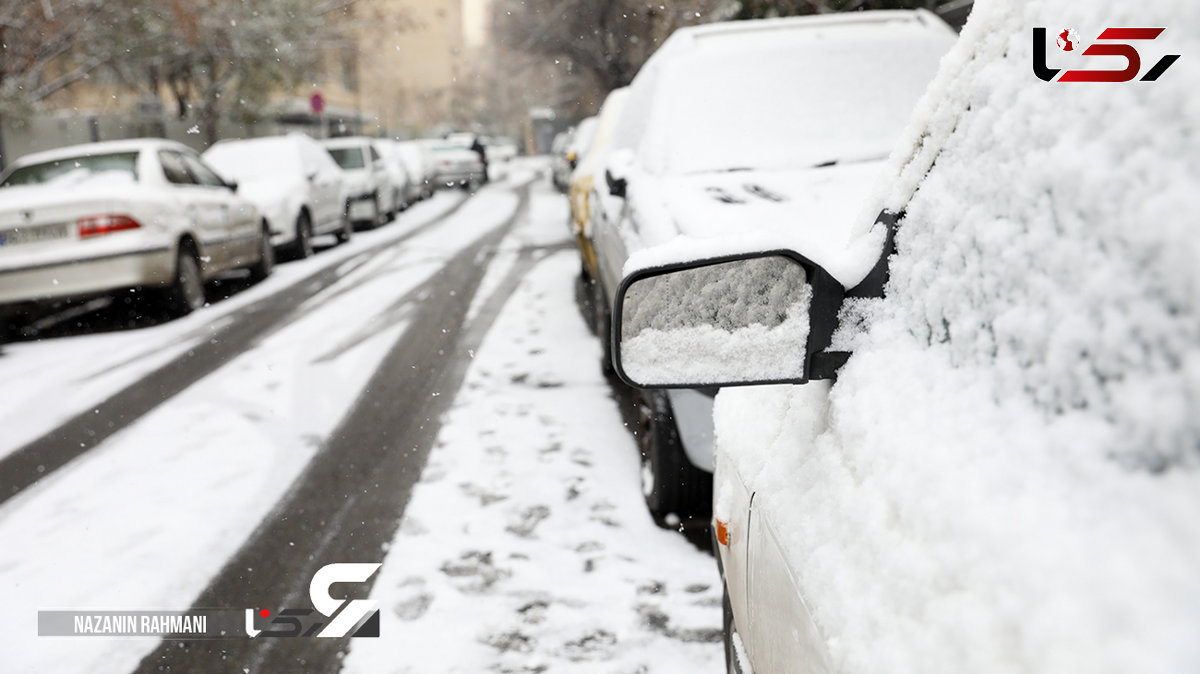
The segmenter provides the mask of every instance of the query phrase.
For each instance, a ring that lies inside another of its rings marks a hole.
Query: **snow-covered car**
[[[433,171],[433,159],[427,147],[419,141],[401,141],[396,143],[396,147],[404,161],[408,174],[410,178],[406,197],[409,203],[431,197],[435,187],[435,179]]]
[[[630,254],[681,236],[699,240],[736,233],[744,239],[779,229],[827,228],[854,216],[914,105],[958,35],[935,15],[924,11],[883,11],[709,24],[677,30],[648,61],[631,84],[606,160],[606,170],[590,199],[590,231],[597,262],[591,304],[603,346],[602,367],[611,368],[609,335],[614,297]],[[709,518],[713,470],[712,388],[639,392],[640,440],[647,507],[658,523],[672,528],[682,522],[706,523]]]
[[[253,201],[270,225],[273,244],[287,256],[304,259],[313,253],[313,236],[333,233],[343,243],[351,237],[352,229],[343,195],[343,172],[324,148],[309,136],[295,133],[287,135],[240,140],[222,140],[204,152],[203,159],[228,181],[237,183],[239,195]]]
[[[442,140],[428,141],[427,147],[431,150],[436,184],[440,187],[459,187],[465,190],[474,190],[486,181],[483,164],[478,153],[459,143]]]
[[[1200,618],[1200,524],[1195,501],[1200,488],[1200,241],[1193,218],[1200,206],[1200,149],[1194,63],[1150,82],[1085,86],[1045,83],[1029,67],[1039,49],[1054,49],[1054,33],[1032,47],[1030,25],[1110,25],[1114,15],[1152,26],[1192,26],[1200,14],[1189,2],[1142,4],[1132,13],[1118,0],[1082,4],[979,2],[958,43],[944,61],[857,219],[824,217],[755,240],[683,241],[634,254],[622,296],[618,354],[621,372],[641,386],[807,383],[720,389],[714,413],[718,444],[713,524],[726,593],[726,655],[730,672],[1188,672],[1200,667],[1196,636]],[[1200,50],[1196,35],[1167,28],[1152,58]],[[1085,63],[1062,52],[1055,60],[1065,68]]]
[[[390,176],[390,180],[392,195],[390,200],[393,205],[392,215],[407,208],[410,202],[409,195],[409,188],[411,180],[407,164],[404,156],[395,141],[388,139],[376,139],[373,144],[382,158]]]
[[[565,194],[568,188],[569,178],[572,168],[566,157],[567,147],[570,143],[576,127],[571,127],[556,134],[552,141],[550,151],[552,161],[551,170],[551,179],[554,186]]]
[[[513,138],[506,136],[483,137],[481,140],[485,147],[488,159],[490,163],[499,164],[505,163],[518,156],[519,150],[517,143]]]
[[[586,150],[571,176],[568,192],[570,207],[572,228],[581,257],[581,272],[585,281],[590,283],[597,273],[596,256],[591,238],[591,205],[596,188],[596,178],[604,179],[604,169],[611,143],[612,134],[619,120],[629,89],[624,87],[610,92],[597,115],[598,120],[591,144]]]
[[[14,162],[0,178],[0,305],[13,312],[24,305],[81,299],[128,289],[145,289],[172,313],[182,315],[201,307],[205,301],[204,281],[218,274],[235,268],[249,268],[256,279],[269,275],[274,261],[269,228],[252,203],[234,193],[237,187],[226,183],[190,149],[179,143],[154,138],[79,145],[27,155]]]
[[[384,161],[375,147],[372,139],[364,137],[342,137],[320,141],[344,173],[345,199],[348,204],[349,219],[357,225],[368,227],[378,226],[387,222],[395,207],[390,174]]]

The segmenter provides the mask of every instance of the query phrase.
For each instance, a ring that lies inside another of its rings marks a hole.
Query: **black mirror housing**
[[[605,177],[610,195],[622,198],[626,198],[627,182],[624,178],[617,179],[612,173],[611,170],[606,170]]]

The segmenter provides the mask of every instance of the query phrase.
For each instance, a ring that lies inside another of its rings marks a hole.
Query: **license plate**
[[[55,223],[53,224],[29,226],[0,230],[0,246],[9,246],[57,240],[67,238],[70,234],[69,223]]]

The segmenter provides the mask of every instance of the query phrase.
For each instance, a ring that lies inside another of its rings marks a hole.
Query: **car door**
[[[250,265],[255,262],[260,254],[261,230],[255,209],[247,202],[236,195],[224,181],[196,155],[190,152],[180,152],[181,159],[198,184],[204,202],[213,212],[212,230],[221,252],[221,269],[225,269]]]
[[[199,184],[197,179],[188,168],[181,153],[170,148],[158,151],[158,159],[176,202],[190,224],[191,233],[196,239],[203,275],[209,277],[227,266],[227,251],[223,244],[225,233],[221,203],[209,189]]]
[[[747,480],[755,474],[779,473],[794,465],[796,457],[785,454],[802,452],[798,444],[811,444],[824,429],[821,419],[804,410],[824,409],[821,402],[830,392],[829,381],[813,381],[800,386],[760,390],[747,387],[721,390],[722,415],[732,409],[788,409],[792,415],[808,415],[812,423],[790,425],[779,415],[763,414],[759,426],[747,437],[718,442],[714,476],[714,518],[719,556],[735,630],[755,671],[824,674],[833,671],[826,643],[814,620],[802,580],[795,575],[795,563],[780,534],[795,515],[793,493],[804,486],[776,480]],[[789,429],[804,428],[800,438]],[[769,485],[770,489],[756,490],[753,485]]]

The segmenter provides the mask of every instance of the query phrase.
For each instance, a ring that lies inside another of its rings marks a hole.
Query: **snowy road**
[[[336,671],[465,672],[488,671],[720,671],[720,590],[713,560],[677,535],[656,529],[640,504],[635,443],[625,430],[611,388],[595,364],[600,350],[573,301],[577,258],[566,235],[566,200],[550,189],[534,163],[471,197],[445,192],[401,215],[396,222],[308,260],[281,266],[272,277],[183,320],[125,331],[64,330],[62,336],[5,346],[0,359],[0,564],[0,645],[8,671]],[[37,610],[168,610],[305,606],[312,573],[328,563],[383,561],[370,594],[382,607],[381,639],[176,640],[37,637]]]

